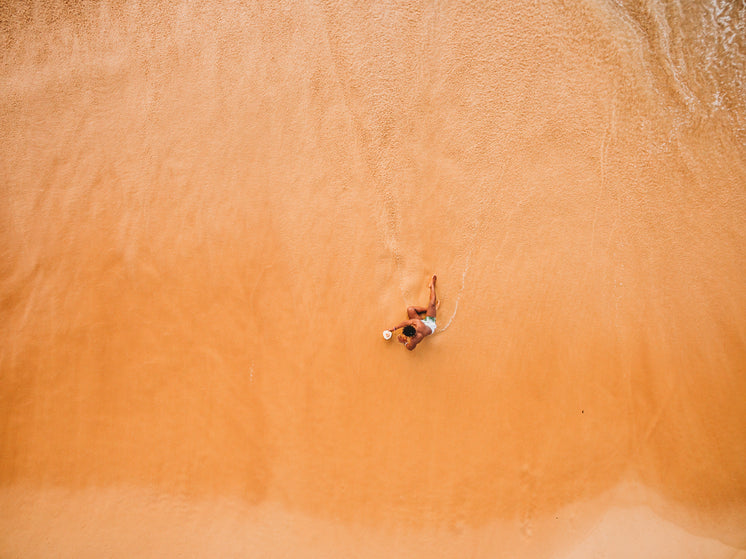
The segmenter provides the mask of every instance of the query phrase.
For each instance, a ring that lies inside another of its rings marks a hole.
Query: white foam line
[[[466,263],[462,276],[461,286],[457,295],[457,299],[454,308],[454,310],[447,324],[442,328],[441,333],[448,329],[451,324],[457,313],[461,295],[462,295],[464,289],[465,283],[465,278],[470,266],[471,257],[473,253],[474,247],[474,243],[472,243],[472,247],[467,256]]]
[[[465,279],[470,267],[470,263],[474,250],[475,244],[475,240],[479,235],[482,224],[485,220],[487,209],[490,204],[484,204],[482,210],[481,215],[478,219],[474,229],[474,233],[470,245],[470,249],[466,258],[466,262],[462,276],[461,286],[457,295],[457,298],[452,315],[445,326],[439,331],[443,332],[449,328],[457,313],[460,301],[465,285]],[[501,182],[502,178],[509,163],[507,160],[503,166],[497,179],[496,182]],[[502,253],[502,245],[500,251]]]

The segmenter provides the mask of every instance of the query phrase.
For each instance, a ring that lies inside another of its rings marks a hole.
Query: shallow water
[[[744,2],[532,2],[500,4],[473,2],[361,6],[330,2],[258,4],[220,3],[10,3],[0,7],[2,35],[0,281],[1,509],[0,550],[9,556],[48,556],[49,549],[161,556],[164,548],[196,557],[261,549],[264,556],[375,556],[398,549],[399,556],[596,556],[627,556],[630,529],[642,523],[651,558],[676,542],[700,540],[675,556],[731,556],[746,549],[746,318],[746,196],[746,59]],[[404,319],[406,305],[426,303],[429,275],[438,273],[439,331],[411,353],[381,338],[382,329]],[[92,526],[84,547],[68,530],[83,518]],[[196,534],[215,545],[179,546]],[[173,518],[168,533],[154,528]]]

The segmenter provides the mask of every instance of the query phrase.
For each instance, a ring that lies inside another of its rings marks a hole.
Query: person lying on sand
[[[407,349],[411,351],[426,337],[434,333],[436,329],[436,312],[438,303],[435,291],[437,276],[433,275],[429,285],[430,295],[428,307],[421,307],[411,306],[406,309],[409,319],[390,329],[391,333],[400,328],[403,328],[402,333],[397,338],[400,343],[404,344]],[[425,314],[424,318],[420,317]]]

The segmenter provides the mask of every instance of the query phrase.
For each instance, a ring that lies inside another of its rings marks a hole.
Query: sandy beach
[[[0,557],[58,557],[663,558],[746,558],[746,9],[742,2],[617,0],[418,3],[270,2],[6,2],[1,8],[0,112]],[[425,305],[431,274],[438,274],[438,329],[410,353],[381,330],[406,318],[407,305]]]

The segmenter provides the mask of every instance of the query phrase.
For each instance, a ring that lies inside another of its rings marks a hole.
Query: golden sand
[[[0,557],[169,557],[723,557],[746,556],[746,56],[743,2],[676,2],[589,0],[578,2],[335,3],[326,1],[210,4],[144,2],[7,2],[0,7],[3,53],[0,69],[0,301]],[[382,329],[405,318],[406,305],[425,303],[430,274],[439,276],[438,331],[411,353],[381,337]]]

